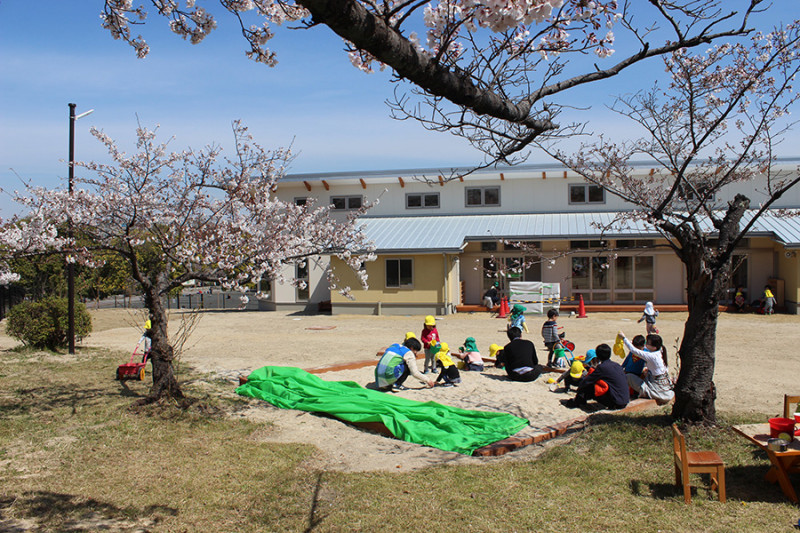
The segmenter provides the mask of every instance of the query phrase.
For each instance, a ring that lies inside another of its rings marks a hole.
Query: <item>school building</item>
[[[304,202],[311,197],[333,206],[335,216],[345,217],[349,212],[379,198],[379,203],[360,219],[367,237],[374,243],[377,260],[366,264],[370,288],[364,291],[343,261],[323,257],[301,264],[287,266],[287,274],[307,281],[307,288],[263,281],[259,309],[317,310],[330,308],[334,314],[448,314],[480,305],[484,291],[497,281],[503,291],[509,281],[537,281],[560,284],[561,298],[582,295],[587,306],[639,306],[650,300],[661,306],[686,304],[686,275],[682,264],[655,228],[644,223],[629,223],[604,230],[618,212],[634,209],[632,205],[581,179],[578,175],[554,165],[525,165],[516,167],[478,171],[453,181],[429,169],[287,175],[277,186],[276,195],[284,201]],[[800,298],[800,218],[780,217],[777,210],[761,218],[742,242],[734,260],[736,269],[730,282],[732,299],[734,286],[746,287],[748,303],[759,298],[766,283],[772,284],[779,307],[796,315]],[[714,199],[722,204],[740,191],[749,197],[754,207],[764,200],[765,177],[753,181],[726,186]],[[542,252],[528,267],[510,275],[498,275],[498,264],[515,265],[526,263],[526,254],[509,243],[521,242]],[[328,268],[353,289],[353,301],[328,288],[326,273]],[[800,208],[800,187],[796,187],[774,204],[775,209]],[[779,169],[790,177],[798,174],[798,160],[784,160]],[[644,179],[653,171],[648,164],[634,166]]]

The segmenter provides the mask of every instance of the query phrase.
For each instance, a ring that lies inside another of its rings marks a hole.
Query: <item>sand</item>
[[[279,312],[227,312],[206,312],[181,355],[179,365],[231,381],[232,392],[238,377],[264,365],[295,366],[305,369],[355,361],[377,361],[376,351],[402,339],[406,331],[421,332],[423,316],[298,315]],[[782,394],[799,391],[795,378],[800,374],[800,361],[791,347],[800,345],[800,316],[783,315],[726,314],[721,316],[718,331],[716,379],[718,411],[778,414],[782,409]],[[468,464],[531,458],[553,443],[529,446],[498,458],[470,457],[393,439],[355,428],[329,417],[278,408],[254,399],[243,416],[275,424],[261,437],[270,441],[311,444],[319,449],[313,456],[316,466],[331,470],[356,471],[385,470],[411,470],[444,463]],[[463,382],[459,387],[425,388],[412,377],[407,380],[410,390],[395,393],[414,400],[433,401],[464,408],[501,411],[528,418],[532,425],[519,435],[535,433],[539,428],[584,414],[559,404],[567,395],[549,391],[545,374],[533,383],[517,383],[506,380],[503,371],[489,367],[482,373],[461,371]],[[561,317],[559,323],[580,354],[602,342],[612,344],[617,331],[622,329],[629,338],[644,331],[644,324],[637,324],[638,313],[595,313],[584,319]],[[482,354],[487,355],[490,343],[506,344],[505,321],[481,312],[437,317],[441,338],[455,350],[468,336],[475,337]],[[95,312],[95,331],[82,344],[129,351],[139,337],[139,317],[122,309]],[[677,374],[677,350],[687,313],[661,313],[657,325],[668,349],[671,373]],[[319,374],[322,379],[354,381],[366,387],[374,382],[373,366]],[[543,317],[529,316],[527,337],[535,342],[540,359],[547,357],[539,333]],[[176,328],[180,319],[173,317],[171,327]],[[133,382],[133,386],[147,387],[147,383]]]

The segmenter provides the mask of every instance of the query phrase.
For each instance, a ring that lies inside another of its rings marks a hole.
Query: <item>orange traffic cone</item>
[[[501,300],[499,312],[497,316],[497,318],[503,318],[503,319],[507,317],[508,308],[507,301],[505,297],[504,296]]]
[[[579,303],[578,312],[577,318],[587,318],[583,297],[581,294]]]

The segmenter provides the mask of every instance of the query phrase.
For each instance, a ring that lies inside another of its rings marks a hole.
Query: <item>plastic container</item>
[[[770,434],[771,438],[782,438],[788,442],[792,441],[794,437],[795,424],[795,420],[781,417],[769,418]]]

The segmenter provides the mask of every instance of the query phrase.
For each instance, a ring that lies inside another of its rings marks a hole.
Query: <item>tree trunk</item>
[[[157,289],[153,288],[144,292],[145,305],[149,312],[149,317],[151,321],[151,345],[150,358],[152,366],[153,384],[148,396],[137,403],[143,404],[151,403],[164,398],[183,399],[184,396],[176,379],[173,366],[174,352],[169,340],[167,329],[167,317]]]
[[[718,273],[711,274],[703,269],[702,251],[686,262],[688,282],[688,301],[689,315],[686,322],[679,352],[680,370],[675,389],[675,401],[672,412],[672,417],[687,422],[711,425],[716,423],[715,401],[716,392],[713,380],[715,361],[716,331],[719,311],[719,298],[722,276]]]

